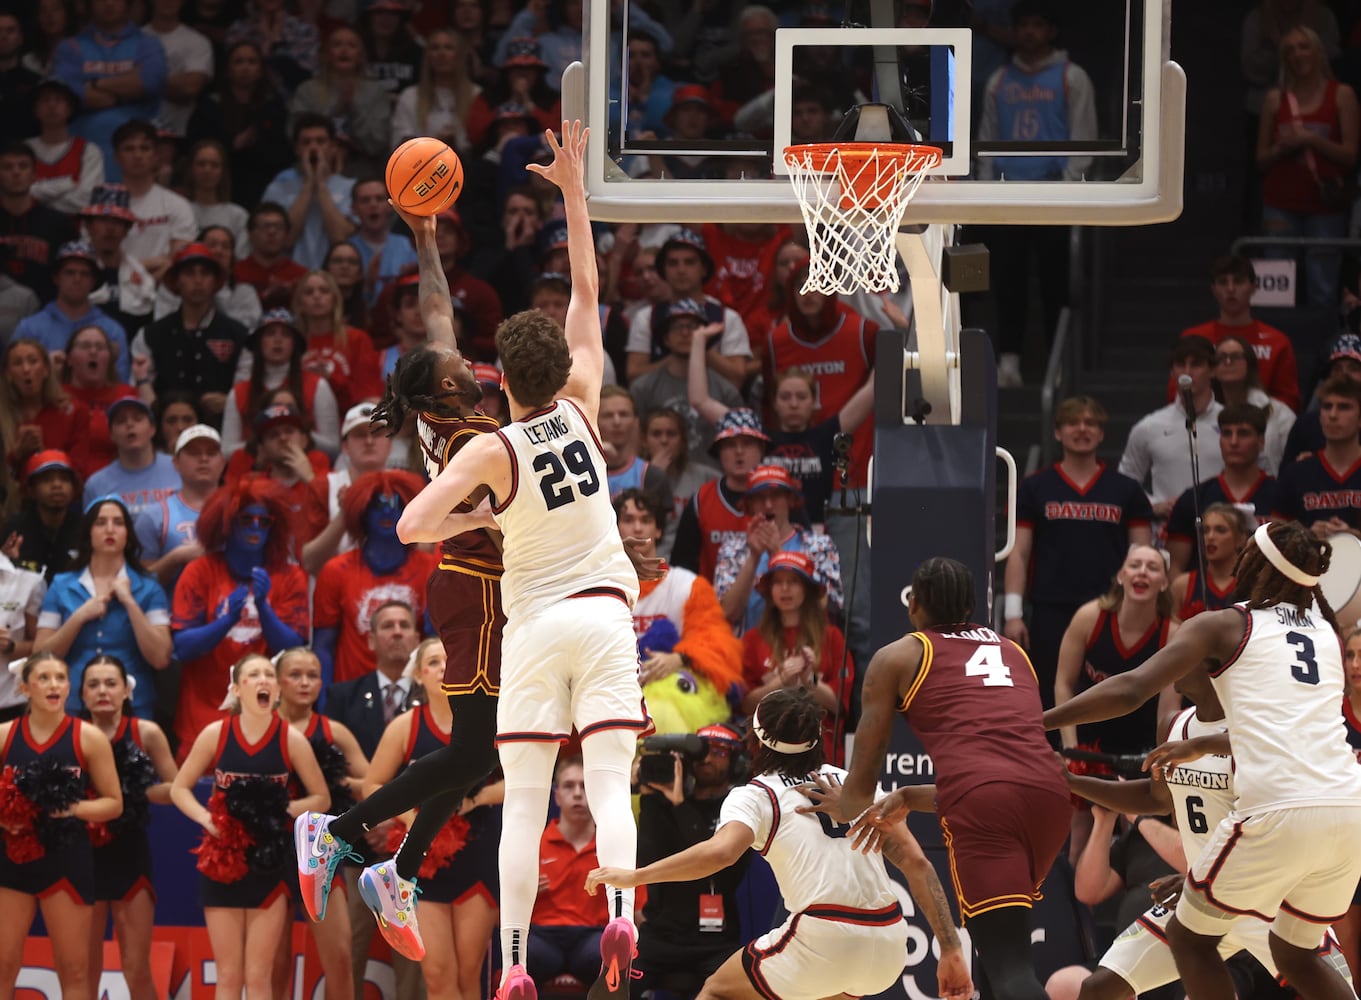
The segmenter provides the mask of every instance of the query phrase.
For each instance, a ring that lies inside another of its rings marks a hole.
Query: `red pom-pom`
[[[7,765],[0,773],[0,829],[4,829],[5,851],[10,861],[17,864],[28,863],[44,856],[45,850],[34,829],[34,824],[40,812],[37,806],[20,791],[15,781],[15,768]]]
[[[103,847],[113,842],[115,836],[110,829],[109,824],[105,822],[86,823],[91,845],[96,848]]]
[[[220,791],[215,791],[208,800],[207,807],[218,834],[215,838],[205,830],[202,840],[198,847],[191,849],[191,853],[198,856],[197,868],[202,874],[215,881],[226,883],[238,881],[248,873],[249,868],[246,858],[246,852],[255,842],[243,825],[227,812],[225,797]]]
[[[466,845],[469,828],[469,823],[464,817],[456,815],[447,822],[436,835],[426,855],[419,873],[421,877],[432,877],[441,869],[448,867],[452,862],[455,855]]]
[[[466,844],[470,825],[463,816],[453,816],[437,833],[424,858],[418,872],[419,878],[430,878],[451,864],[454,857]],[[395,820],[389,830],[385,846],[388,853],[395,855],[406,835],[408,829],[402,821]]]

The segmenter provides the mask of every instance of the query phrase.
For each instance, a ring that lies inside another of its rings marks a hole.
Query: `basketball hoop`
[[[784,149],[784,158],[808,231],[810,250],[809,273],[802,292],[849,293],[862,289],[870,291],[896,291],[900,288],[894,241],[905,209],[930,170],[941,163],[942,149],[927,145],[854,142],[833,142],[791,146]]]

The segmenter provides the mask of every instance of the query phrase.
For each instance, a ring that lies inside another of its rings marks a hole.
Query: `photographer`
[[[745,851],[738,861],[709,878],[691,882],[662,883],[650,888],[639,933],[637,967],[644,975],[636,990],[662,990],[688,1000],[696,995],[704,982],[742,943],[736,890],[747,870],[751,855]],[[668,755],[665,748],[675,737],[654,737],[644,741],[640,773],[641,794],[638,834],[638,863],[643,866],[711,838],[716,828],[722,801],[734,785],[745,781],[748,767],[741,735],[727,725],[710,725],[698,731],[705,755],[672,750],[671,782],[647,780]]]

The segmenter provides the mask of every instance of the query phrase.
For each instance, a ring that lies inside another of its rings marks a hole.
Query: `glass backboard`
[[[592,127],[587,183],[593,218],[605,221],[797,221],[800,216],[784,171],[782,150],[791,143],[831,140],[841,116],[856,104],[879,100],[901,109],[923,141],[941,147],[945,155],[909,208],[905,221],[931,223],[1141,224],[1171,220],[1181,212],[1186,78],[1164,55],[1165,0],[1089,0],[1045,3],[1052,51],[1031,61],[1012,59],[988,32],[950,23],[952,4],[938,0],[933,9],[913,0],[851,0],[849,9],[810,3],[778,15],[778,25],[732,4],[728,33],[691,34],[690,61],[668,78],[648,52],[657,22],[624,0],[586,2],[584,59],[563,75],[563,116],[584,118]],[[1034,22],[1003,25],[1013,45],[1025,30],[1030,52],[1044,51]]]

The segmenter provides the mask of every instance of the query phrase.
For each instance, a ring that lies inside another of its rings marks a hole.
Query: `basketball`
[[[406,141],[394,150],[388,161],[385,174],[386,186],[394,202],[405,211],[424,216],[435,215],[453,203],[461,192],[463,184],[463,168],[457,153],[441,140],[429,137],[418,137]]]

